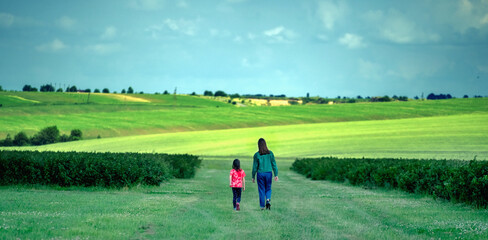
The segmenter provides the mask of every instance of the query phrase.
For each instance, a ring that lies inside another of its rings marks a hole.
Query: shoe
[[[240,211],[240,205],[238,202],[236,205],[236,211]]]
[[[266,209],[269,210],[270,210],[271,204],[270,205],[270,200],[267,200],[266,205]]]

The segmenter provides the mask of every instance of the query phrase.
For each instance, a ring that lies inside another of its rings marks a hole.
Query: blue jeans
[[[236,203],[240,203],[241,199],[241,194],[242,188],[232,188],[233,196],[233,205],[235,209],[236,207]]]
[[[260,207],[263,208],[265,207],[265,203],[267,199],[271,199],[271,195],[272,189],[271,191],[272,177],[272,172],[268,172],[260,173],[258,171],[257,176],[257,181],[259,196],[260,203]]]

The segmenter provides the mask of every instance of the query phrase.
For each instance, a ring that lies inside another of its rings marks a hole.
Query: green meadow
[[[0,186],[0,239],[71,239],[75,238],[116,239],[248,239],[253,238],[288,239],[488,239],[488,211],[419,195],[384,189],[369,189],[325,181],[312,181],[288,169],[295,158],[324,156],[418,158],[478,160],[488,160],[488,99],[453,99],[449,100],[268,107],[238,107],[215,99],[178,95],[130,95],[147,101],[130,102],[120,97],[97,95],[90,104],[83,103],[80,94],[18,95],[36,103],[4,95],[13,93],[0,93],[0,100],[7,98],[12,102],[0,108],[0,132],[3,136],[21,131],[32,133],[50,125],[57,125],[63,133],[75,128],[81,129],[88,140],[47,145],[5,149],[68,151],[189,153],[203,156],[204,160],[194,179],[173,179],[157,187],[141,186],[130,188],[114,189],[44,186]],[[251,183],[251,157],[257,149],[257,140],[261,137],[266,138],[269,148],[276,154],[280,180],[273,183],[272,211],[259,211],[256,183]],[[233,158],[239,158],[246,173],[246,190],[243,195],[241,212],[232,210],[232,193],[228,186],[228,176]],[[72,102],[55,99],[64,97],[76,99]],[[102,139],[94,139],[99,133]]]

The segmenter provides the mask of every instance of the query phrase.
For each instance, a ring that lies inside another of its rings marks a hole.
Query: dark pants
[[[257,176],[257,181],[259,196],[260,203],[260,207],[263,208],[265,207],[265,202],[267,199],[271,199],[271,195],[272,189],[271,191],[272,177],[272,172],[268,172],[260,173],[258,171]]]
[[[233,196],[233,205],[235,209],[236,207],[236,203],[240,203],[241,199],[241,194],[242,188],[232,188]]]

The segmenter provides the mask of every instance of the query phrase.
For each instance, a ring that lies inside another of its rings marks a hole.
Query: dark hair
[[[270,152],[267,147],[266,142],[263,138],[260,138],[258,141],[259,154],[261,155],[265,155],[270,153]]]
[[[241,170],[240,166],[240,162],[239,159],[235,159],[233,162],[232,168],[236,170],[236,171],[240,171]]]

